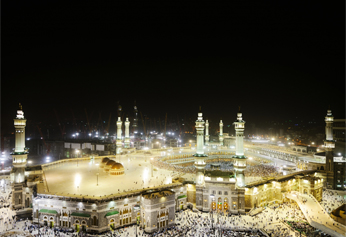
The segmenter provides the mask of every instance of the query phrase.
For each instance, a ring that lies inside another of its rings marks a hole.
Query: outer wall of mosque
[[[186,187],[181,184],[176,184],[173,188],[165,190],[147,191],[134,195],[120,198],[116,198],[109,200],[89,200],[52,195],[38,195],[33,202],[33,222],[40,225],[51,226],[58,226],[89,231],[100,232],[137,223],[141,225],[148,232],[153,232],[163,227],[174,225],[175,221],[175,212],[180,209],[186,209]]]

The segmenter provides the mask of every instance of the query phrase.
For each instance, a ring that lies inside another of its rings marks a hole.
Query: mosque
[[[194,182],[179,179],[179,174],[166,170],[156,172],[160,182],[156,182],[153,176],[153,166],[149,169],[147,161],[134,155],[143,155],[140,150],[135,152],[120,161],[121,153],[127,150],[130,142],[129,131],[130,122],[127,117],[125,123],[124,147],[121,137],[122,122],[119,117],[117,123],[117,156],[65,159],[37,166],[27,166],[28,151],[25,147],[25,131],[26,121],[21,104],[14,119],[15,133],[15,148],[12,154],[13,166],[11,171],[12,195],[12,202],[15,209],[30,211],[33,218],[33,222],[40,225],[65,227],[92,232],[102,232],[107,230],[134,224],[140,225],[145,231],[150,233],[175,224],[175,212],[190,205],[203,212],[217,211],[238,214],[250,213],[254,208],[285,201],[285,192],[296,191],[312,195],[318,200],[322,200],[322,189],[325,182],[333,179],[332,162],[327,154],[327,171],[315,170],[307,170],[283,176],[270,178],[249,184],[245,184],[245,173],[248,158],[245,156],[243,143],[245,124],[239,107],[235,123],[236,139],[236,148],[234,154],[229,157],[233,169],[221,169],[220,163],[207,163],[208,156],[205,152],[204,145],[208,146],[209,141],[208,120],[204,121],[202,111],[198,112],[196,123],[197,139],[196,154],[184,156],[193,161],[193,165],[196,169]],[[333,140],[329,120],[326,129],[327,136],[326,143],[328,147],[327,153],[331,153]],[[223,146],[223,124],[221,119],[219,138],[220,146]],[[138,185],[132,189],[128,188],[133,185]],[[143,184],[137,184],[142,180]]]

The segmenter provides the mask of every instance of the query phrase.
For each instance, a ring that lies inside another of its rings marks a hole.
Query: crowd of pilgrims
[[[316,230],[316,228],[312,227],[309,223],[301,221],[286,221],[286,223],[296,230],[307,236],[311,236]],[[330,235],[326,234],[324,234],[323,237],[331,237]]]
[[[173,171],[179,173],[185,173],[196,174],[197,170],[196,170],[195,166],[191,165],[194,161],[190,155],[184,154],[182,155],[173,155],[155,159],[150,161],[154,166],[161,169],[165,169]],[[269,163],[266,159],[254,158],[251,160],[247,160],[247,166],[244,172],[246,177],[277,177],[283,175],[279,171],[278,167],[271,165],[265,163]],[[219,163],[221,170],[225,171],[229,171],[233,170],[233,159],[228,157],[221,157],[224,156],[228,156],[232,153],[228,152],[211,152],[206,154],[209,156],[213,156],[215,155],[220,156],[211,159],[209,158],[204,161],[207,163],[206,167],[207,171],[210,167],[212,163]],[[177,164],[172,164],[171,162],[175,160],[184,161],[192,161],[187,163]]]
[[[295,224],[295,227],[304,228],[309,228],[309,226],[298,224],[297,220],[306,221],[303,214],[296,204],[283,202],[282,204],[277,204],[265,207],[262,212],[254,216],[247,215],[233,214],[227,212],[211,213],[194,212],[188,209],[188,210],[177,212],[175,220],[176,225],[168,228],[164,228],[153,233],[145,233],[142,228],[137,227],[138,235],[147,237],[152,236],[158,237],[181,236],[207,237],[218,236],[247,236],[258,237],[265,236],[260,230],[266,232],[273,237],[291,237],[298,236],[298,232],[295,232],[283,223],[288,221]],[[64,230],[59,227],[52,228],[45,226],[32,225],[30,220],[20,221],[16,221],[16,217],[6,214],[11,208],[10,200],[11,196],[9,193],[7,200],[10,206],[1,208],[2,216],[9,216],[12,226],[8,226],[6,233],[6,228],[0,232],[0,236],[14,236],[18,237],[25,236],[33,236],[37,237],[50,236],[68,237],[87,236],[129,237],[135,236],[136,227],[135,225],[108,231],[100,234],[92,234],[80,231],[79,233],[72,229],[68,231]],[[338,197],[335,192],[326,190],[327,194],[331,198],[325,202],[331,202]],[[4,227],[4,222],[1,222],[1,227]],[[8,214],[14,214],[13,211]]]
[[[277,177],[281,175],[282,175],[278,170],[278,168],[272,165],[259,164],[257,165],[247,165],[247,166],[244,172],[246,178],[247,177]]]
[[[344,195],[340,195],[337,191],[333,190],[325,190],[322,195],[322,202],[320,203],[321,205],[328,214],[329,214],[335,209],[346,203],[346,198],[345,200]]]

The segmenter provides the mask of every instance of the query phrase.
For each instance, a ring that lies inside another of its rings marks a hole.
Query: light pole
[[[151,160],[150,164],[151,162],[151,177],[153,177],[153,164],[152,163],[154,158],[152,157],[150,158]]]
[[[77,161],[77,167],[78,165],[78,155],[79,151],[80,150],[76,149],[76,153]]]
[[[98,167],[97,170],[97,174],[96,172],[97,178],[97,185],[98,187],[98,182],[99,168],[99,164],[94,164]]]

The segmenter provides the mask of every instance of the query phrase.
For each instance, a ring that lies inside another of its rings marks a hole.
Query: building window
[[[224,195],[228,195],[228,192],[226,191],[225,190]]]
[[[222,191],[218,191],[220,192],[217,194],[222,195]]]
[[[215,189],[214,191],[213,189],[212,194],[216,194]]]

